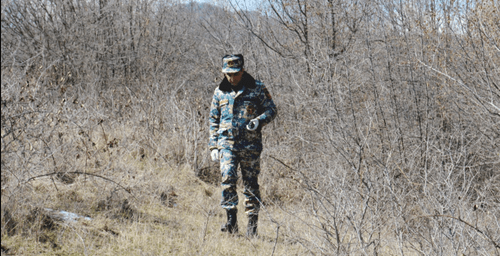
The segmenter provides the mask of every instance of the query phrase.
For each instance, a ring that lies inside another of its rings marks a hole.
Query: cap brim
[[[240,72],[242,68],[223,68],[222,71],[224,73],[235,73]]]

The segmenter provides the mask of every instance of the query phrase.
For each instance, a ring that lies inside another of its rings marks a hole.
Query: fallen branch
[[[89,173],[83,172],[75,171],[73,172],[65,172],[65,174],[70,174],[85,175],[92,176],[103,179],[110,182],[115,184],[120,187],[124,190],[130,194],[136,199],[137,199],[133,193],[132,193],[130,188],[126,188],[120,184],[110,179],[96,174]],[[25,181],[26,183],[31,181],[32,180],[43,177],[48,176],[56,175],[60,172],[51,172],[53,173],[49,173],[36,176],[32,177]]]

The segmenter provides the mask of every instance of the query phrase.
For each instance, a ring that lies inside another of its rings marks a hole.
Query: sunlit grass
[[[249,239],[245,236],[247,218],[242,210],[238,213],[240,230],[236,236],[220,232],[220,226],[225,220],[225,212],[219,207],[220,187],[205,183],[197,178],[189,167],[182,167],[176,170],[164,169],[157,166],[153,170],[135,174],[135,179],[141,179],[143,190],[137,189],[133,191],[134,196],[129,195],[130,203],[135,211],[135,215],[129,219],[115,217],[107,212],[100,212],[93,209],[83,209],[84,205],[95,205],[94,201],[101,197],[100,192],[88,180],[82,179],[71,185],[57,184],[57,190],[50,180],[36,180],[33,185],[35,191],[41,192],[45,195],[54,194],[55,198],[47,207],[63,210],[64,205],[80,202],[81,206],[71,207],[82,211],[78,214],[88,213],[92,220],[80,220],[74,223],[58,222],[53,230],[40,230],[38,234],[20,234],[13,236],[5,236],[2,243],[10,252],[19,254],[60,255],[261,255],[269,255],[274,251],[275,255],[299,255],[303,253],[300,245],[290,243],[282,234],[277,236],[277,225],[263,214],[259,223],[259,238]],[[173,205],[169,206],[162,203],[155,191],[147,191],[157,183],[172,184],[175,196]],[[271,207],[266,209],[268,214],[274,214]],[[131,181],[122,180],[123,185]],[[287,216],[272,216],[282,218]]]

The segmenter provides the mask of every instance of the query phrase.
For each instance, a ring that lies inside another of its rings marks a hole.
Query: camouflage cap
[[[242,54],[234,54],[230,55],[225,55],[222,59],[222,72],[225,73],[235,73],[241,71],[244,65],[244,59]]]

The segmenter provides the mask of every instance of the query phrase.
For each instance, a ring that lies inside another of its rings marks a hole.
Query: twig
[[[278,159],[275,157],[271,155],[269,155],[269,157],[279,162],[286,167],[293,171],[297,171],[295,169],[289,166],[282,161],[283,160]]]
[[[453,216],[448,215],[444,215],[437,214],[433,215],[430,215],[418,216],[415,218],[423,218],[440,217],[444,217],[454,219],[459,221],[474,229],[477,232],[481,234],[487,238],[496,248],[500,249],[500,245],[491,238],[481,230],[464,220],[459,217],[458,218]]]
[[[86,256],[88,255],[84,239],[83,239],[73,227],[70,227],[80,239],[82,242],[84,251],[84,255]]]
[[[468,86],[461,81],[458,80],[445,73],[438,70],[431,66],[427,65],[421,61],[419,60],[417,61],[423,66],[457,83],[466,90],[470,92],[481,106],[490,114],[498,116],[500,116],[500,107],[495,105],[492,100],[490,101],[486,101],[488,100],[484,99],[476,92]],[[484,102],[489,103],[492,107],[498,111],[497,113],[494,112],[489,109],[485,106]]]
[[[204,245],[206,240],[206,236],[208,228],[209,220],[212,214],[212,211],[208,211],[207,214],[207,216],[203,232],[203,236],[202,241],[200,248],[200,250],[203,250]]]
[[[278,224],[276,230],[276,235],[275,242],[273,248],[273,250],[271,256],[273,256],[275,251],[278,239],[279,234],[279,230],[280,226]]]

